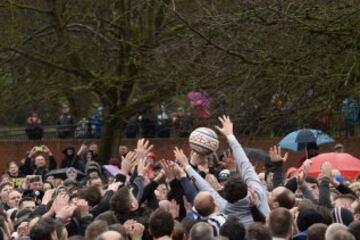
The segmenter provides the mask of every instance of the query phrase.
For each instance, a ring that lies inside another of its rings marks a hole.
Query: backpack
[[[347,98],[343,100],[341,108],[341,112],[344,119],[345,120],[350,122],[354,122],[358,121],[359,117],[359,106],[356,100],[351,98]]]

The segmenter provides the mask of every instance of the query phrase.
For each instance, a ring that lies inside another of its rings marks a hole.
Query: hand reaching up
[[[133,239],[141,239],[143,235],[144,229],[145,229],[143,225],[139,223],[134,220],[130,219],[131,220],[127,220],[123,225],[125,229],[127,234]]]
[[[175,175],[173,167],[170,165],[175,163],[170,163],[170,162],[164,159],[163,159],[159,161],[161,162],[160,163],[164,172],[168,182],[169,182],[175,179]]]
[[[147,157],[148,154],[154,146],[155,145],[149,144],[151,143],[147,140],[145,139],[141,139],[137,141],[136,155],[138,160]]]
[[[122,157],[121,169],[121,173],[127,176],[130,172],[133,167],[135,166],[136,162],[136,153],[132,151],[131,151],[124,157]]]
[[[224,116],[218,118],[222,125],[222,127],[216,126],[216,127],[220,133],[221,132],[225,137],[232,135],[233,135],[233,125],[232,121],[231,121],[229,116],[225,115],[222,115]]]
[[[287,152],[283,155],[282,156],[282,151],[281,147],[277,147],[276,145],[269,149],[269,156],[272,162],[278,162],[283,161],[281,162],[286,162],[288,158],[288,154]]]
[[[175,158],[175,160],[179,161],[181,164],[184,169],[188,164],[189,166],[189,160],[183,151],[183,150],[176,147],[175,148],[174,152]]]

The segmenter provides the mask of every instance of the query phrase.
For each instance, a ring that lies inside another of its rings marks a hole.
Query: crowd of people
[[[46,146],[35,146],[20,163],[10,162],[6,173],[1,177],[0,192],[0,239],[63,240],[121,240],[125,239],[198,240],[227,239],[232,240],[360,240],[360,181],[349,181],[327,162],[322,165],[320,175],[316,178],[309,175],[309,169],[312,163],[311,159],[305,159],[298,170],[284,173],[284,164],[289,156],[276,146],[269,149],[271,163],[266,165],[265,171],[257,173],[234,134],[233,124],[228,116],[219,118],[221,124],[217,129],[226,139],[229,149],[218,154],[202,155],[192,151],[188,157],[182,149],[175,147],[173,159],[157,159],[155,154],[156,148],[146,139],[138,140],[136,148],[130,151],[124,146],[119,146],[119,158],[112,158],[107,165],[100,166],[96,144],[82,145],[78,151],[70,146],[64,149],[64,157],[59,167],[51,150]]]

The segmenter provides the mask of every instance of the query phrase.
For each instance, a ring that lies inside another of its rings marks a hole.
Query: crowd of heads
[[[360,182],[343,177],[339,171],[326,162],[321,166],[320,174],[316,177],[308,175],[312,161],[308,159],[303,162],[300,168],[289,173],[284,173],[284,164],[288,158],[287,154],[283,155],[280,148],[275,146],[269,149],[270,162],[263,171],[257,172],[233,133],[233,124],[228,116],[220,117],[221,126],[217,127],[230,148],[221,152],[204,155],[194,151],[187,155],[183,150],[175,147],[173,159],[159,159],[156,154],[156,148],[146,139],[138,140],[136,148],[131,150],[124,146],[119,146],[119,154],[110,160],[108,165],[100,165],[101,159],[96,144],[84,144],[77,150],[71,146],[65,147],[62,161],[57,162],[50,148],[46,146],[36,146],[30,150],[22,161],[13,161],[8,163],[6,173],[2,175],[0,187],[0,239],[29,239],[33,240],[80,239],[92,240],[143,239],[203,240],[221,239],[238,240],[269,240],[273,239],[298,240],[360,240]]]

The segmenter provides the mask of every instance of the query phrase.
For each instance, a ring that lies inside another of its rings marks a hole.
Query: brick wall
[[[62,157],[62,150],[66,145],[71,144],[77,147],[79,147],[83,141],[81,140],[51,140],[42,142],[32,141],[0,141],[0,158],[1,156],[0,172],[4,172],[7,162],[11,160],[19,161],[24,157],[26,152],[30,150],[35,145],[39,145],[44,144],[50,147],[54,154],[58,162],[59,162]],[[187,141],[187,139],[152,139],[151,141],[155,146],[154,150],[159,158],[164,158],[171,159],[173,155],[172,151],[175,146],[182,147],[187,152],[189,152]],[[275,138],[241,139],[240,137],[241,144],[248,147],[261,148],[266,150],[271,146],[277,143],[280,139]],[[360,158],[360,147],[359,149],[360,138],[345,138],[338,141],[344,144],[347,152],[359,158]],[[288,162],[286,165],[287,167],[296,165],[298,161],[304,154],[304,152],[297,153],[290,151],[290,157]],[[121,144],[126,145],[132,150],[136,145],[136,141],[124,139]],[[320,148],[322,152],[332,151],[334,144],[330,144],[326,145],[322,145]],[[227,147],[225,139],[221,139],[221,143],[220,148],[223,149]]]

